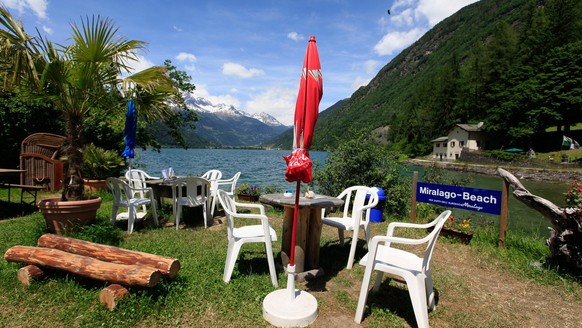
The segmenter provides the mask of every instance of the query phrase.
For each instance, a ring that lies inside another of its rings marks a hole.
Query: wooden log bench
[[[114,309],[120,300],[129,293],[125,286],[154,288],[162,277],[174,278],[180,268],[180,262],[174,258],[109,246],[52,234],[44,234],[38,240],[38,246],[13,246],[5,252],[4,257],[6,261],[26,264],[26,266],[18,270],[17,277],[23,285],[30,285],[33,281],[42,279],[45,275],[45,268],[62,270],[79,276],[108,282],[111,284],[100,293],[100,302],[110,309]]]
[[[21,190],[20,195],[20,204],[36,205],[37,197],[37,192],[41,190],[46,190],[45,186],[33,185],[14,184],[8,183],[0,183],[0,188],[8,189],[8,202],[10,202],[11,194],[11,189],[16,188]],[[33,197],[33,200],[30,202],[24,202],[24,194],[26,193]]]

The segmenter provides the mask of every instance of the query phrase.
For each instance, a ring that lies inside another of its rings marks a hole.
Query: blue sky
[[[285,124],[291,125],[301,70],[309,36],[316,36],[324,81],[324,92],[320,107],[320,111],[347,97],[361,86],[367,84],[393,57],[417,40],[434,25],[475,0],[366,0],[362,1],[346,0],[197,1],[193,0],[162,1],[158,0],[0,0],[0,4],[8,8],[12,15],[22,20],[28,33],[35,35],[35,27],[51,41],[66,43],[71,33],[70,22],[79,23],[86,16],[101,15],[113,19],[124,37],[146,41],[148,49],[140,54],[140,62],[134,64],[136,71],[154,65],[162,65],[165,59],[170,59],[178,68],[187,72],[198,89],[193,93],[215,102],[229,104],[250,113],[267,112]]]

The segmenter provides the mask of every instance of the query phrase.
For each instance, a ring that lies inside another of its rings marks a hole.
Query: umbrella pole
[[[292,230],[291,242],[290,257],[290,261],[287,267],[288,276],[287,285],[291,301],[292,303],[295,299],[296,294],[295,291],[295,262],[294,264],[295,256],[296,235],[297,225],[297,220],[299,209],[300,183],[300,181],[297,181],[295,196],[294,212]]]

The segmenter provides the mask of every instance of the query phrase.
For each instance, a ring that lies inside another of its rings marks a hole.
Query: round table
[[[323,274],[323,270],[319,265],[320,241],[322,227],[321,216],[322,209],[342,206],[345,202],[339,198],[317,194],[312,198],[299,197],[299,210],[297,220],[295,253],[296,279],[300,281],[307,280],[319,276]],[[284,208],[283,231],[282,235],[281,258],[284,267],[289,264],[289,256],[291,248],[291,241],[295,201],[295,196],[287,197],[282,194],[265,194],[260,196],[259,202],[275,206],[281,206]]]

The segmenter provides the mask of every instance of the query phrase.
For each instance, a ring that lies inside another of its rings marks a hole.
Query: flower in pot
[[[84,161],[82,172],[84,179],[85,191],[94,192],[98,190],[106,189],[105,179],[109,177],[119,177],[126,167],[125,161],[120,157],[118,152],[98,147],[91,143],[85,146],[83,153]]]
[[[242,200],[257,201],[261,193],[259,187],[257,186],[246,183],[244,183],[237,187],[236,192],[237,197]]]
[[[11,77],[3,82],[3,90],[9,92],[24,92],[38,97],[52,104],[62,115],[64,121],[66,142],[65,143],[66,168],[63,180],[63,191],[60,200],[52,200],[50,204],[42,207],[58,208],[58,202],[85,201],[82,175],[84,148],[83,136],[86,122],[91,117],[97,116],[106,117],[109,121],[100,123],[115,126],[124,112],[124,108],[129,97],[134,98],[140,114],[146,123],[165,122],[174,132],[184,121],[180,117],[186,117],[187,123],[193,120],[189,110],[179,113],[171,106],[184,104],[177,85],[185,78],[173,78],[169,76],[167,66],[155,66],[121,79],[120,76],[131,71],[130,63],[138,60],[137,51],[144,47],[144,42],[137,40],[128,40],[118,35],[118,29],[111,20],[99,16],[85,19],[80,26],[72,22],[72,43],[68,45],[54,44],[42,36],[32,37],[25,32],[21,23],[15,20],[4,7],[0,7],[0,38],[7,46],[0,54],[3,64],[4,76]],[[121,142],[122,127],[119,127],[119,138]]]

